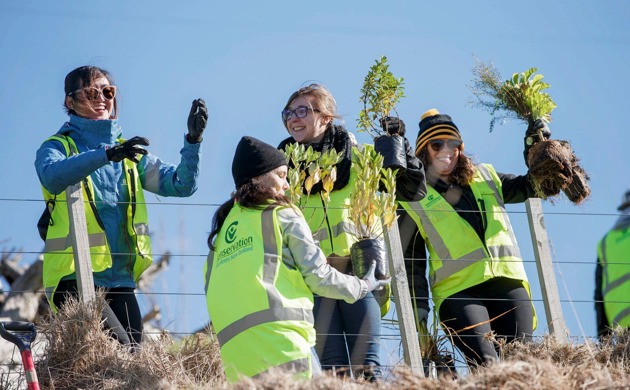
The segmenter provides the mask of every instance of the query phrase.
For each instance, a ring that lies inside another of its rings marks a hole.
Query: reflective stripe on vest
[[[357,231],[355,225],[348,221],[341,221],[331,227],[332,235],[334,239],[340,236],[345,233],[352,235],[357,235]],[[322,228],[313,234],[313,238],[318,241],[324,241],[330,238],[327,228]]]
[[[68,248],[72,247],[72,241],[70,236],[66,236],[64,237],[47,239],[45,243],[44,252],[59,252],[63,251]],[[93,233],[88,235],[88,239],[90,247],[103,246],[107,244],[106,235],[103,233]]]
[[[273,367],[301,367],[300,361],[309,361],[310,349],[315,340],[312,293],[306,284],[299,270],[287,267],[282,261],[282,235],[276,219],[278,206],[270,206],[264,210],[243,208],[237,202],[228,215],[215,241],[215,251],[210,250],[205,267],[205,287],[208,310],[219,342],[226,375],[231,382],[238,380],[240,375],[255,376]],[[311,376],[310,364],[306,364],[306,375]]]
[[[430,280],[434,301],[439,313],[439,306],[443,299],[493,277],[502,276],[523,281],[524,286],[529,289],[520,254],[504,205],[501,193],[500,180],[491,166],[479,165],[475,171],[475,175],[470,186],[475,196],[478,208],[482,213],[485,229],[485,241],[482,241],[472,227],[460,217],[450,204],[429,185],[426,197],[418,202],[399,202],[416,222],[429,250]]]
[[[63,277],[74,273],[73,240],[70,233],[66,195],[65,191],[55,196],[42,187],[42,191],[45,201],[53,200],[55,204],[52,211],[51,224],[48,228],[44,252],[44,262],[43,281],[46,295],[54,310],[56,309],[52,301],[53,295],[59,282]],[[134,263],[134,278],[137,282],[141,274],[151,263],[150,242],[148,224],[148,217],[142,188],[134,162],[125,159],[122,164],[126,176],[129,193],[133,198],[127,209],[128,219],[127,228],[137,251]],[[92,268],[92,272],[100,272],[112,267],[112,259],[105,232],[100,225],[95,209],[93,184],[89,174],[81,183],[85,204],[85,213]],[[79,154],[76,145],[72,139],[66,136],[54,135],[47,140],[54,140],[60,142],[63,146],[67,156]]]
[[[139,235],[149,236],[149,231],[148,224],[144,223],[137,223],[139,224],[134,224],[134,228],[138,236]]]
[[[293,372],[305,372],[310,371],[311,367],[311,363],[309,358],[303,358],[297,359],[292,361],[281,364],[272,368],[275,370],[279,370]],[[254,379],[259,378],[263,375],[267,374],[271,369],[266,370],[258,374],[253,376]]]
[[[598,255],[602,268],[602,293],[604,304],[604,308],[609,327],[619,325],[623,327],[630,327],[630,296],[628,292],[630,289],[630,263],[628,260],[628,253],[630,253],[630,229],[626,226],[615,226],[600,242],[598,246]]]

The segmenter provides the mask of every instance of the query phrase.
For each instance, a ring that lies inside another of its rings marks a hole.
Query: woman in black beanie
[[[296,371],[302,377],[309,378],[320,371],[319,360],[314,352],[315,334],[313,323],[313,293],[352,302],[389,282],[377,280],[374,276],[374,264],[364,279],[339,273],[327,264],[325,256],[314,242],[309,229],[300,211],[290,204],[284,193],[287,188],[287,163],[283,154],[275,148],[252,137],[243,137],[237,147],[232,166],[232,172],[236,188],[230,199],[219,208],[214,216],[208,242],[210,249],[204,273],[208,311],[221,348],[221,355],[227,379],[233,383],[243,377],[254,377],[274,368]]]
[[[428,189],[427,196],[419,202],[400,202],[407,214],[400,217],[401,236],[411,237],[405,253],[407,273],[414,283],[410,285],[412,297],[416,297],[418,317],[426,322],[428,314],[428,284],[425,276],[428,257],[432,298],[441,323],[449,329],[455,343],[468,361],[477,364],[488,364],[498,358],[493,344],[484,334],[494,331],[495,335],[510,341],[517,339],[530,340],[536,321],[531,300],[531,294],[520,253],[504,204],[522,202],[536,195],[526,174],[519,176],[497,173],[490,164],[474,164],[464,152],[464,144],[458,128],[449,116],[432,109],[423,114],[416,144],[416,155],[425,165]],[[425,244],[429,252],[427,258]]]

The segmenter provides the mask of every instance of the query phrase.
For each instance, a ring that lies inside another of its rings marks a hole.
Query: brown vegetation
[[[39,326],[39,333],[44,335],[47,343],[43,356],[36,364],[39,380],[43,388],[52,389],[151,389],[196,388],[201,384],[216,388],[225,382],[217,344],[209,335],[197,334],[178,343],[165,332],[155,341],[145,342],[138,351],[132,352],[110,337],[101,327],[101,310],[105,303],[101,297],[91,307],[80,305],[75,301],[67,304],[58,314],[51,317],[49,321]]]
[[[630,387],[630,331],[618,329],[601,343],[561,344],[550,337],[527,344],[516,343],[500,346],[502,361],[487,367],[479,368],[460,378],[445,376],[436,379],[428,379],[412,373],[404,367],[395,368],[386,380],[375,384],[349,379],[340,379],[328,374],[307,381],[297,380],[288,372],[273,372],[258,379],[245,379],[233,385],[226,383],[216,340],[208,333],[195,335],[178,342],[164,332],[158,339],[145,342],[138,352],[130,352],[108,336],[101,328],[99,309],[104,304],[100,301],[89,309],[75,303],[71,304],[39,328],[47,343],[43,357],[35,363],[42,388],[57,389],[275,389],[285,390],[302,389],[432,389],[439,390],[462,389],[593,389],[626,388]]]

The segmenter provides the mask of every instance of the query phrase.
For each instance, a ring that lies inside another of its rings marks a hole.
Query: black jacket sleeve
[[[404,137],[406,155],[407,169],[398,171],[396,181],[396,196],[397,200],[406,201],[418,201],[424,198],[427,192],[424,167],[422,163],[415,155],[406,137]]]
[[[407,246],[403,247],[405,266],[411,297],[413,302],[416,307],[429,311],[429,288],[426,275],[427,265],[427,259],[425,246],[425,242],[419,232],[418,228],[405,211],[400,211],[398,221],[401,237],[410,237]],[[413,223],[409,223],[410,219]]]
[[[502,183],[502,191],[505,204],[516,203],[521,203],[526,201],[527,199],[536,197],[536,194],[530,182],[528,174],[516,176],[517,175],[509,174],[497,173]]]
[[[609,323],[606,317],[603,300],[602,285],[602,275],[603,271],[599,257],[597,261],[595,276],[595,286],[594,301],[596,316],[597,334],[600,338],[606,335],[610,332]]]

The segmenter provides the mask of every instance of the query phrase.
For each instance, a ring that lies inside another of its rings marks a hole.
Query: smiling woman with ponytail
[[[119,91],[109,71],[93,66],[81,66],[68,73],[65,79],[64,108],[69,117],[56,134],[46,139],[37,151],[35,165],[50,218],[42,218],[43,224],[38,224],[45,243],[43,281],[47,298],[55,311],[63,306],[69,296],[77,296],[77,277],[74,271],[74,259],[65,189],[80,182],[86,202],[85,217],[87,221],[94,285],[105,292],[106,305],[102,314],[104,325],[115,339],[134,350],[142,341],[142,316],[134,291],[139,277],[152,262],[148,218],[143,189],[161,196],[189,197],[196,191],[199,172],[202,134],[207,123],[207,111],[203,99],[194,99],[188,119],[188,131],[184,137],[179,165],[165,163],[143,147],[150,145],[147,138],[136,136],[126,140],[117,119]]]

